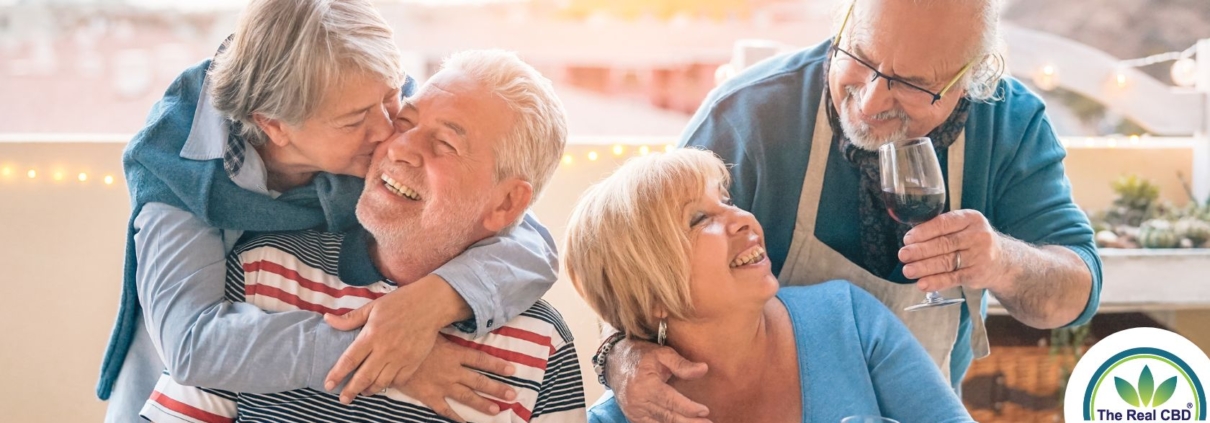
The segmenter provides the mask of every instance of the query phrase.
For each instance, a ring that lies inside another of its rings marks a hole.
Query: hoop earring
[[[659,323],[658,327],[657,342],[661,346],[665,345],[667,336],[667,327],[666,320],[662,319]]]

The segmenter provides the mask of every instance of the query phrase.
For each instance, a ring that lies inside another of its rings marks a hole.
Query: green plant
[[[1090,323],[1078,326],[1052,329],[1050,336],[1050,349],[1049,354],[1054,358],[1065,355],[1073,358],[1070,365],[1066,363],[1061,364],[1058,397],[1059,403],[1062,404],[1068,382],[1075,365],[1085,352],[1085,346],[1091,335]]]

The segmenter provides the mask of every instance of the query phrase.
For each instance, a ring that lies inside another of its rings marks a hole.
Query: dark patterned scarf
[[[827,84],[830,61],[825,61],[824,82],[824,103],[831,128],[834,134],[833,139],[847,161],[860,171],[859,216],[861,224],[861,244],[864,257],[859,265],[876,276],[888,277],[898,264],[898,251],[902,246],[902,238],[911,227],[893,220],[887,211],[881,195],[880,168],[877,151],[866,151],[856,146],[845,136]],[[969,102],[963,97],[947,120],[927,135],[932,141],[938,157],[944,163],[948,149],[957,139],[965,126],[969,112]]]

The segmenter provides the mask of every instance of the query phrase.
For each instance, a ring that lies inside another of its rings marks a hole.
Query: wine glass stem
[[[929,303],[934,303],[938,302],[942,300],[940,293],[937,291],[931,291],[926,294],[925,301]]]

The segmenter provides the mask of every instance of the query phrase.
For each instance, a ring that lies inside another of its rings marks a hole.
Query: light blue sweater
[[[834,281],[807,287],[790,287],[781,289],[777,296],[785,305],[792,321],[799,361],[803,422],[835,423],[851,415],[881,415],[905,423],[923,422],[940,423],[973,421],[944,377],[902,323],[877,300],[863,290],[843,281]],[[607,393],[589,411],[589,423],[622,423],[627,421],[611,393]]]

